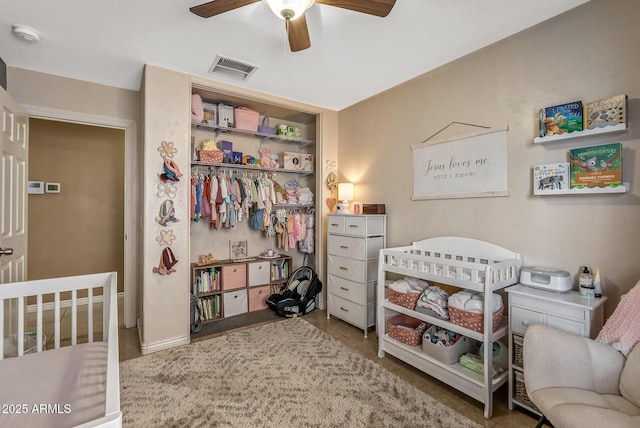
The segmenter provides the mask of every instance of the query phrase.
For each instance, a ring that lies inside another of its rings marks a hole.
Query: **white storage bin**
[[[470,351],[470,339],[462,335],[452,346],[445,346],[434,344],[428,339],[427,340],[424,336],[428,335],[433,336],[438,327],[432,324],[424,333],[422,343],[423,352],[428,355],[438,360],[447,364],[453,364],[458,362],[460,356]]]

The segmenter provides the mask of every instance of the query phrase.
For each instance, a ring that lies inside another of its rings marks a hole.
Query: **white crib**
[[[0,330],[3,334],[0,348],[0,427],[122,427],[119,393],[118,318],[116,272],[106,273],[4,284],[0,284]],[[102,312],[102,340],[94,340],[94,312]],[[50,328],[53,326],[51,350],[44,350],[45,329]],[[15,337],[17,349],[5,350],[6,337]],[[61,310],[71,312],[70,325],[61,323]],[[52,304],[54,314],[45,326],[43,315]],[[27,303],[35,309],[35,321],[26,314]],[[86,329],[78,329],[79,316],[83,318],[86,309]],[[61,341],[61,331],[70,331],[70,339]],[[53,295],[53,303],[43,303],[43,296]],[[35,339],[32,348],[26,346],[25,337]],[[15,352],[15,357],[4,358],[6,351]]]

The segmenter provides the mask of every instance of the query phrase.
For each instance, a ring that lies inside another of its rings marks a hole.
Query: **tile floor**
[[[370,329],[368,337],[364,338],[362,331],[351,325],[334,318],[327,319],[325,310],[317,310],[305,316],[306,320],[364,356],[378,363],[444,404],[456,410],[485,427],[534,427],[537,421],[536,417],[517,409],[510,411],[507,406],[507,389],[506,384],[494,394],[494,410],[492,419],[485,419],[483,415],[484,406],[479,402],[399,360],[389,354],[382,359],[377,358],[377,340],[374,329]],[[124,329],[122,315],[122,298],[119,303],[120,324],[119,335],[120,357],[121,361],[141,356],[137,328]],[[69,325],[69,311],[62,309],[61,314],[63,325]],[[97,320],[101,319],[100,310],[95,316],[98,332],[101,329]],[[86,325],[86,321],[83,323],[79,322],[79,329]],[[84,315],[79,313],[79,320]],[[230,333],[225,331],[219,335]],[[53,337],[48,335],[48,341]]]

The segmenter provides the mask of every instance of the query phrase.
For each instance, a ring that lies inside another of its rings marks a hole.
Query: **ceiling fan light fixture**
[[[293,20],[303,15],[306,10],[313,4],[315,0],[264,0],[269,6],[275,15],[284,20]]]

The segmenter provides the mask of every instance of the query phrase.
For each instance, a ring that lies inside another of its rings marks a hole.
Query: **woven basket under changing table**
[[[524,380],[524,374],[518,371],[515,371],[514,399],[526,406],[539,413],[541,412],[530,399],[527,393],[526,386]]]
[[[523,337],[517,335],[513,335],[513,365],[523,369]]]

